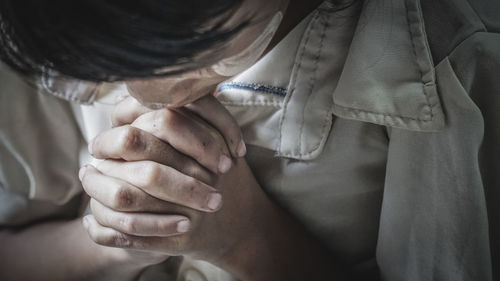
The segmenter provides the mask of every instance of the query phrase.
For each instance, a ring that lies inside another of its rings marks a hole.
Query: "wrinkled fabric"
[[[484,134],[484,124],[481,112],[461,86],[447,60],[436,66],[440,96],[447,115],[447,126],[438,133],[422,133],[394,128],[390,131],[387,169],[377,249],[377,260],[384,280],[492,280],[492,273],[486,204],[478,159],[478,154]]]
[[[490,242],[494,280],[500,280],[500,211],[499,207],[500,193],[500,97],[500,79],[496,78],[500,72],[500,34],[481,32],[471,36],[466,40],[450,54],[449,61],[460,83],[481,112],[483,120],[484,133],[478,155],[478,163],[487,203]],[[498,5],[496,10],[500,11]]]
[[[8,70],[5,65],[0,65],[0,136],[0,227],[25,225],[47,217],[66,218],[77,215],[75,209],[78,205],[78,197],[82,190],[77,174],[79,168],[78,161],[79,150],[82,141],[80,131],[75,126],[73,114],[70,105],[66,102],[38,91],[34,85],[27,83]]]
[[[248,149],[247,160],[262,188],[331,251],[359,274],[388,281],[423,281],[500,280],[499,202],[500,198],[500,60],[500,2],[492,0],[471,1],[463,0],[371,0],[338,12],[327,0],[306,18],[272,50],[246,71],[219,86],[216,95],[240,124]],[[47,102],[39,104],[27,98],[29,90],[16,78],[2,70],[0,89],[2,114],[9,114],[10,121],[1,121],[0,217],[3,227],[18,223],[28,224],[35,219],[49,219],[71,208],[70,200],[78,197],[81,187],[74,184],[78,165],[90,156],[84,152],[86,141],[107,128],[115,96],[127,94],[126,88],[118,84],[93,86],[88,83],[80,95],[73,89],[66,94],[63,88],[37,90],[57,92],[68,99],[93,104],[68,106],[65,102],[33,93],[35,98]],[[223,281],[236,280],[230,274],[205,262],[185,258],[168,259],[166,263],[147,268],[140,277],[141,281],[158,280]],[[25,89],[18,105],[10,106],[18,89]],[[51,159],[42,165],[33,159]],[[36,137],[23,138],[25,131]]]
[[[419,1],[407,0],[396,1],[388,0],[367,1],[360,17],[355,34],[350,46],[349,53],[336,89],[333,95],[335,105],[334,112],[337,116],[405,129],[423,131],[435,131],[443,128],[445,120],[436,89],[435,77],[430,50],[425,36],[424,23]]]

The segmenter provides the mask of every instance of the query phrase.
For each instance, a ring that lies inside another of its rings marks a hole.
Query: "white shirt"
[[[497,233],[498,219],[494,207],[499,198],[496,186],[500,186],[500,179],[496,176],[500,162],[499,116],[498,87],[494,87],[492,75],[500,70],[491,66],[492,74],[463,63],[480,61],[484,53],[469,52],[479,45],[484,50],[497,50],[498,34],[480,26],[474,29],[434,64],[429,44],[436,44],[427,35],[420,1],[367,0],[360,13],[355,7],[336,13],[327,1],[312,13],[269,53],[253,66],[219,88],[217,97],[230,110],[241,126],[248,149],[247,160],[262,187],[333,252],[356,270],[369,274],[378,270],[382,280],[492,280],[497,261],[491,253],[500,253]],[[13,216],[20,216],[16,223],[30,223],[36,216],[29,210],[37,201],[48,202],[42,209],[49,210],[49,206],[64,206],[79,190],[76,177],[78,152],[84,145],[80,140],[67,106],[51,97],[35,95],[46,103],[31,103],[30,91],[10,76],[0,91],[2,100],[12,100],[8,87],[25,89],[15,100],[23,101],[23,106],[42,109],[32,112],[12,112],[12,106],[3,109],[12,116],[27,116],[23,127],[13,126],[12,122],[2,122],[2,164],[3,179],[2,202],[10,202],[1,213],[2,225],[13,224]],[[98,98],[93,104],[77,107],[75,113],[86,139],[105,129],[112,105]],[[185,259],[180,268],[177,280],[232,280],[231,275],[204,262]],[[91,85],[83,91],[91,97],[118,95],[125,90],[118,85],[108,85],[97,92]],[[62,158],[50,165],[32,160],[55,156],[51,153],[40,154],[40,147],[54,149],[65,146]],[[140,280],[158,280],[169,275],[161,264],[146,271]],[[31,126],[47,126],[49,139],[70,138],[63,143],[44,142]],[[49,181],[62,178],[67,180],[63,188],[43,181],[46,169],[61,171]],[[469,6],[457,5],[470,24],[477,24]],[[486,52],[489,64],[500,65],[500,52]],[[11,172],[6,166],[17,165],[26,173]],[[53,216],[61,211],[57,208],[40,215]],[[22,138],[27,131],[32,132],[40,143],[33,138]],[[50,123],[68,129],[63,134]],[[43,109],[63,107],[59,113]],[[434,52],[445,52],[436,46]],[[431,26],[431,33],[440,28]],[[30,185],[22,182],[30,178]]]

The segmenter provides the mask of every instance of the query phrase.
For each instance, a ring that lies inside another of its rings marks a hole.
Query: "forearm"
[[[118,251],[124,250],[105,248],[96,244],[90,240],[79,219],[73,221],[46,223],[30,227],[20,231],[5,230],[0,232],[0,280],[49,280],[53,281],[62,280],[104,280],[108,281],[117,280],[132,280],[143,268],[137,264],[125,264],[119,259]]]

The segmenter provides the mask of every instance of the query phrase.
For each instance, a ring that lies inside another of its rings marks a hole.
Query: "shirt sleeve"
[[[82,188],[77,177],[79,166],[79,152],[83,141],[69,104],[65,101],[43,93],[35,86],[15,74],[4,65],[0,65],[0,219],[0,227],[20,226],[25,225],[41,220],[71,218],[77,215]]]
[[[478,32],[467,39],[436,66],[436,73],[440,97],[446,113],[446,127],[440,132],[424,133],[391,129],[386,179],[377,250],[377,259],[384,280],[498,280],[499,228],[499,215],[498,209],[500,178],[499,174],[500,160],[500,83],[497,78],[500,73],[500,35],[496,33]]]
[[[458,79],[465,90],[481,112],[484,122],[484,135],[478,155],[478,166],[480,171],[487,203],[489,236],[492,260],[493,280],[498,280],[500,276],[500,159],[500,78],[500,32],[500,28],[495,32],[488,32],[476,33],[461,44],[450,56],[450,63]],[[497,2],[497,10],[500,10],[500,2]],[[497,27],[500,27],[500,21],[497,20]]]

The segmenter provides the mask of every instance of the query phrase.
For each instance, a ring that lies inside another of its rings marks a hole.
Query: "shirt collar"
[[[419,0],[404,0],[400,1],[384,0],[365,1],[341,76],[333,95],[334,104],[333,111],[337,116],[369,122],[387,126],[411,130],[426,131],[436,131],[444,127],[445,119],[438,95],[433,63],[425,32],[423,19]]]
[[[322,59],[315,66],[316,77],[326,77],[330,74],[330,79],[321,83],[328,83],[333,101],[330,112],[339,117],[373,123],[385,126],[420,131],[438,131],[445,126],[445,118],[438,95],[433,63],[428,44],[419,0],[372,0],[364,2],[362,8],[351,7],[348,11],[337,11],[329,6],[327,1],[314,12],[297,28],[302,35],[302,40],[300,44],[292,40],[299,38],[297,30],[291,31],[297,33],[291,38],[285,38],[286,44],[280,44],[275,48],[280,52],[271,52],[255,65],[234,79],[234,81],[252,84],[262,84],[287,89],[289,95],[294,91],[300,90],[299,83],[290,83],[298,69],[305,66],[297,63],[304,60],[301,56],[301,45],[317,45],[319,39],[332,45],[323,47]],[[314,38],[314,19],[318,13],[323,14],[316,20],[328,24],[330,17],[332,23],[339,23],[338,17],[345,17],[345,25],[353,24],[355,29],[330,26],[335,32],[318,33],[316,37],[325,35],[326,38]],[[348,45],[347,51],[327,51],[346,44]],[[272,57],[280,57],[278,65]],[[305,73],[302,81],[309,79]],[[332,68],[331,63],[341,64]],[[287,106],[286,98],[283,106]],[[308,28],[304,22],[309,22]]]
[[[326,77],[331,74],[330,80],[321,82],[329,84],[333,101],[330,112],[339,117],[374,123],[386,126],[418,131],[436,131],[444,127],[445,117],[438,96],[434,68],[425,32],[423,19],[419,0],[373,0],[364,2],[354,33],[351,28],[337,28],[336,32],[345,34],[337,34],[330,32],[318,33],[319,36],[334,37],[336,47],[351,43],[347,52],[330,52],[331,58],[320,58],[327,61],[318,63],[314,67],[316,77]],[[296,45],[300,36],[292,36],[293,44],[278,44],[279,52],[272,52],[268,55],[281,56],[283,63],[277,64],[265,57],[255,65],[234,79],[241,82],[270,85],[292,91],[305,79],[311,79],[306,76],[296,78],[295,84],[289,82],[301,66],[297,64],[301,55],[296,46],[316,44],[315,40],[307,40],[315,24],[307,26],[306,22],[317,21],[316,25],[323,23],[327,26],[329,18],[335,14],[346,17],[345,24],[357,19],[348,11],[338,12],[326,1],[291,33],[302,32],[302,42]],[[78,102],[91,103],[96,95],[98,85],[93,83],[64,81],[50,79],[41,84],[44,90],[55,95]],[[332,38],[316,38],[319,43],[330,42]],[[332,68],[330,63],[343,64]],[[322,46],[323,51],[330,46]],[[314,45],[311,50],[318,48]]]

